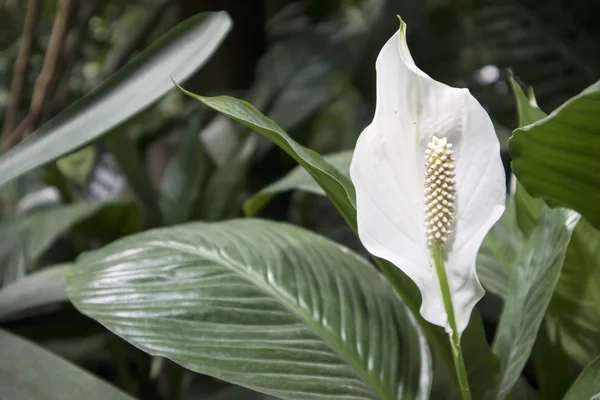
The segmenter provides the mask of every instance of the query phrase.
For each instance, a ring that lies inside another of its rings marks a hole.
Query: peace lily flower
[[[349,172],[356,189],[358,234],[362,242],[369,252],[394,264],[416,283],[422,295],[421,314],[425,320],[445,328],[451,334],[461,334],[467,326],[473,307],[485,294],[476,274],[475,261],[478,250],[487,232],[503,213],[505,201],[505,175],[500,156],[499,145],[491,120],[483,108],[467,89],[454,88],[433,80],[415,65],[406,42],[406,26],[402,21],[400,29],[383,47],[376,62],[377,80],[377,105],[373,121],[362,133],[357,143]],[[443,299],[443,284],[439,281],[444,269],[458,332],[453,332]],[[434,256],[438,257],[441,270],[436,267]]]

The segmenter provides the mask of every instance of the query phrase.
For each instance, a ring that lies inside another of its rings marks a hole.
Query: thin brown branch
[[[29,0],[25,17],[23,32],[21,38],[18,55],[14,65],[11,87],[11,95],[5,118],[2,132],[2,136],[8,135],[9,132],[13,131],[18,120],[19,111],[25,83],[25,79],[31,53],[31,50],[38,18],[40,6],[40,0]]]
[[[81,52],[81,48],[85,39],[89,22],[91,18],[97,10],[100,4],[100,0],[85,0],[80,2],[79,6],[75,14],[73,23],[65,39],[65,42],[60,59],[59,70],[51,84],[50,92],[55,94],[52,101],[46,101],[43,108],[43,120],[48,118],[65,107],[67,103],[69,91],[69,82],[72,70]]]
[[[40,74],[36,81],[34,89],[33,96],[22,137],[25,137],[35,130],[40,119],[44,105],[50,93],[48,90],[56,72],[58,63],[64,43],[64,39],[68,30],[69,15],[71,10],[71,0],[58,0],[57,5],[57,11],[49,41],[48,48]]]

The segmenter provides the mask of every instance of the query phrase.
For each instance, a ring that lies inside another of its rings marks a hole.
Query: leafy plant
[[[369,59],[369,81],[374,73],[368,54],[389,17],[385,0],[335,2],[309,1],[289,4],[268,17],[264,54],[256,55],[255,79],[244,86],[243,100],[226,94],[238,89],[218,82],[215,64],[225,76],[229,73],[221,57],[237,57],[251,39],[249,33],[234,52],[238,12],[203,12],[176,25],[129,62],[115,48],[106,71],[86,80],[88,85],[124,66],[29,135],[27,130],[57,111],[46,102],[40,111],[31,106],[20,129],[12,105],[2,137],[10,144],[0,156],[0,396],[12,399],[275,399],[593,399],[600,396],[600,237],[597,201],[600,178],[596,83],[547,114],[539,108],[531,87],[525,93],[514,77],[508,79],[517,105],[510,111],[519,123],[506,144],[508,122],[492,110],[493,122],[473,95],[432,79],[418,68],[421,49],[410,56],[404,22],[379,55],[376,105],[361,85],[362,59]],[[69,9],[68,33],[91,29],[99,49],[114,15],[143,13],[146,26],[124,47],[133,53],[149,41],[149,32],[164,33],[157,21],[168,21],[170,2],[156,2],[150,12],[133,0],[128,5],[109,1],[52,9],[52,35]],[[531,5],[477,5],[460,15],[478,27],[493,16],[498,25],[482,27],[482,44],[515,12]],[[78,68],[65,57],[49,86],[60,91],[67,72]],[[444,14],[455,5],[431,1],[426,8]],[[26,11],[35,23],[39,2],[30,0]],[[541,28],[519,25],[515,35]],[[374,109],[374,121],[361,133]],[[184,81],[205,64],[196,78]]]

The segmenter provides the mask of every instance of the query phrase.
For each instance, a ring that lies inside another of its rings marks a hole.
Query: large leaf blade
[[[145,351],[170,358],[190,369],[286,399],[416,399],[428,397],[430,375],[428,350],[418,325],[388,283],[367,262],[343,247],[302,229],[279,223],[253,220],[236,220],[223,223],[198,223],[147,232],[124,239],[83,257],[67,271],[66,279],[69,296],[77,308]]]
[[[50,352],[5,331],[0,330],[0,398],[4,400],[29,400],[34,399],[57,400],[103,400],[107,399],[122,400],[134,400],[131,397]]]
[[[70,152],[99,137],[153,103],[172,88],[171,78],[181,81],[188,77],[206,62],[221,42],[231,27],[231,20],[225,12],[199,14],[179,24],[124,67],[105,81],[100,87],[75,103],[36,131],[31,137],[0,157],[0,186],[13,179],[31,170]]]

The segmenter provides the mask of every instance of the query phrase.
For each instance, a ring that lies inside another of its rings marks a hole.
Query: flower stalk
[[[432,247],[432,254],[440,286],[444,306],[448,319],[448,325],[450,329],[448,333],[451,346],[454,363],[459,385],[463,400],[470,400],[472,399],[468,381],[466,369],[458,332],[452,299],[449,285],[443,258],[443,248],[437,244]]]

